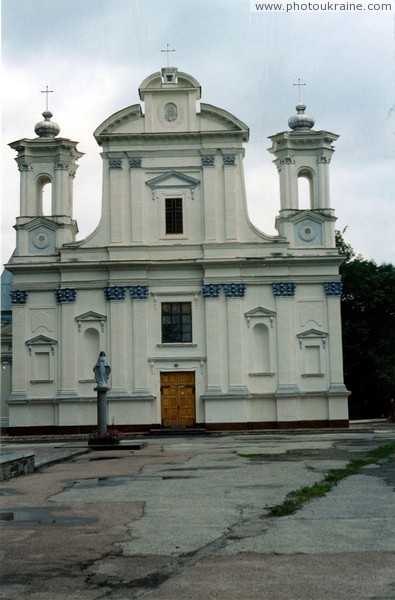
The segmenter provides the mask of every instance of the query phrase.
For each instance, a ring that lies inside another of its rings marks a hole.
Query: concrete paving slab
[[[343,481],[326,497],[312,503],[291,517],[275,518],[268,516],[268,506],[281,502],[289,491],[322,479],[324,472],[362,455],[366,450],[395,439],[395,428],[377,436],[373,432],[292,434],[207,436],[197,439],[146,439],[148,446],[137,452],[93,451],[47,467],[43,466],[39,472],[0,484],[0,512],[14,515],[14,520],[0,520],[2,541],[0,598],[7,600],[127,600],[132,597],[153,600],[386,600],[395,598],[395,552],[391,551],[393,544],[395,461],[386,461]],[[253,461],[241,454],[263,453],[263,460]]]

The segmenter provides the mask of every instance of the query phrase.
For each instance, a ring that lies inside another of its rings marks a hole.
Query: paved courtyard
[[[328,494],[307,504],[292,516],[270,517],[270,507],[282,502],[289,491],[321,481],[328,470],[344,466],[373,448],[395,441],[395,424],[378,429],[331,432],[141,438],[148,444],[140,450],[92,451],[74,455],[67,461],[46,466],[45,456],[56,458],[82,450],[83,443],[34,444],[41,466],[38,472],[0,483],[1,571],[0,598],[8,600],[107,600],[142,598],[149,600],[382,600],[395,599],[395,456],[365,467],[357,474],[344,479]]]

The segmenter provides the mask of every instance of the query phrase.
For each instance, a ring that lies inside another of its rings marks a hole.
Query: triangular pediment
[[[100,314],[93,311],[89,311],[87,312],[82,314],[74,318],[77,322],[96,321],[104,321],[108,318],[104,315]]]
[[[252,310],[246,313],[245,312],[245,317],[250,317],[248,318],[255,317],[273,317],[277,314],[275,312],[264,308],[260,306]]]
[[[52,345],[57,344],[57,340],[54,339],[43,335],[39,335],[26,341],[27,346],[38,345]]]
[[[52,230],[56,230],[57,227],[55,223],[51,220],[43,216],[40,216],[30,221],[24,226],[26,230],[32,230],[40,226],[42,226]]]
[[[319,210],[311,210],[308,209],[304,210],[299,210],[293,215],[289,217],[289,221],[292,222],[297,223],[305,221],[312,221],[318,223],[322,223],[328,220],[328,215],[320,214]]]
[[[187,188],[195,187],[201,182],[197,179],[192,177],[184,174],[178,171],[172,170],[160,175],[145,182],[152,189],[156,189],[162,187],[189,187]]]
[[[297,337],[302,339],[315,338],[325,338],[329,335],[325,332],[323,332],[315,329],[311,329],[307,331],[299,334],[298,333]]]

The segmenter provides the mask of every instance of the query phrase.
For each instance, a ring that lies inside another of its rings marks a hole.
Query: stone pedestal
[[[98,429],[98,433],[99,437],[105,434],[107,430],[108,422],[108,410],[107,393],[109,389],[108,387],[95,387],[94,389],[97,393],[97,411]]]

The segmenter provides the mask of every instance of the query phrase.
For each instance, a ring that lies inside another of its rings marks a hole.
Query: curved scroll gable
[[[236,131],[242,133],[243,137],[242,136],[243,141],[248,141],[249,137],[249,129],[247,125],[239,119],[227,111],[209,104],[201,103],[201,119],[213,122],[219,124],[227,130],[235,132]]]
[[[100,145],[101,143],[101,137],[107,135],[119,133],[125,133],[127,130],[131,132],[134,131],[140,131],[140,129],[136,127],[134,123],[132,127],[124,128],[131,123],[143,118],[142,110],[140,104],[135,104],[125,108],[113,114],[100,125],[94,132],[94,136]]]

